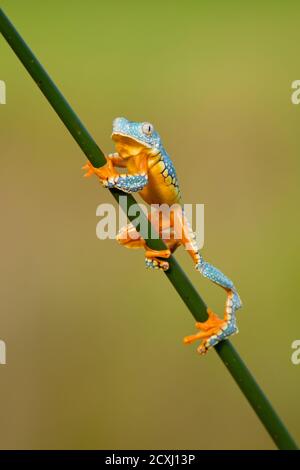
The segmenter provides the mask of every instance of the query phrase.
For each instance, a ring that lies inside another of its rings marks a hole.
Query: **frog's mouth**
[[[144,142],[140,140],[121,133],[119,132],[113,132],[111,136],[112,140],[113,140],[117,143],[122,145],[122,144],[127,147],[135,147],[139,146],[146,149],[149,148],[151,149],[151,145]]]
[[[143,142],[139,140],[117,132],[112,132],[112,139],[114,140],[117,153],[123,158],[127,158],[143,154],[150,151],[152,146],[149,146]]]

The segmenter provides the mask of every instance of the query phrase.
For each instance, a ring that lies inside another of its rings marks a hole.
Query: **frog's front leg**
[[[115,169],[114,164],[112,159],[108,158],[107,159],[107,163],[101,167],[99,168],[94,167],[90,162],[89,162],[82,167],[83,170],[87,170],[87,171],[84,175],[84,177],[89,177],[93,175],[96,175],[99,179],[102,184],[107,187],[108,185],[109,180],[112,180],[118,177],[119,175],[118,171]]]
[[[111,188],[116,188],[128,193],[141,191],[148,183],[147,164],[146,158],[139,159],[139,163],[136,174],[124,173],[119,173],[115,168],[114,164],[122,166],[118,163],[119,159],[116,153],[111,158],[107,158],[107,163],[102,167],[96,168],[89,162],[82,168],[89,171],[84,176],[88,177],[94,174],[98,176],[104,187]]]

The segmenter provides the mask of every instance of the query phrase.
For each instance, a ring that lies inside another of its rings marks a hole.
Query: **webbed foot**
[[[204,322],[196,322],[196,328],[200,330],[200,332],[184,338],[184,344],[190,344],[198,339],[202,340],[201,344],[197,347],[197,352],[202,355],[206,354],[208,350],[230,336],[238,332],[234,310],[234,303],[237,299],[234,299],[234,293],[230,292],[227,299],[225,311],[224,319],[221,319],[209,309],[207,309],[208,316],[209,318]]]
[[[94,167],[91,162],[87,162],[82,168],[82,169],[87,171],[86,172],[83,176],[87,178],[95,174],[99,178],[101,183],[105,186],[108,186],[108,182],[113,182],[116,177],[118,177],[118,174],[114,168],[112,163],[109,159],[106,164],[99,168]]]
[[[159,269],[165,271],[167,271],[169,268],[169,263],[156,257],[148,258],[150,257],[145,257],[145,262],[147,270],[148,269]]]
[[[163,258],[166,259],[170,257],[171,253],[172,252],[168,249],[162,250],[155,250],[149,249],[147,246],[145,259],[146,267],[146,268],[151,269],[159,269],[165,271],[169,269],[169,264],[168,262],[161,259],[159,258]]]

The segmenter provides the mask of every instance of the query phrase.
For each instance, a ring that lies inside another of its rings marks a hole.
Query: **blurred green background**
[[[298,54],[300,6],[293,2],[151,1],[20,1],[3,0],[1,5],[105,152],[113,151],[110,135],[112,118],[123,115],[133,120],[149,120],[155,125],[175,163],[186,203],[205,203],[205,236],[204,257],[234,279],[245,305],[239,316],[240,334],[232,340],[295,437],[300,440],[299,398],[300,366],[291,365],[291,342],[300,338],[300,319],[297,302],[300,257],[299,248],[299,138],[300,106],[291,105],[291,81],[300,78]],[[128,251],[113,242],[96,239],[96,206],[102,202],[112,202],[112,197],[93,180],[83,180],[80,168],[86,159],[4,40],[0,38],[0,78],[7,83],[7,104],[0,106],[1,169],[0,176],[1,199],[0,336],[7,344],[7,366],[0,366],[0,448],[100,448],[271,449],[275,447],[214,351],[201,359],[193,347],[182,346],[183,336],[194,332],[194,321],[168,280],[160,273],[145,271],[142,251]],[[224,298],[222,291],[199,276],[183,249],[177,256],[210,306],[222,313]]]

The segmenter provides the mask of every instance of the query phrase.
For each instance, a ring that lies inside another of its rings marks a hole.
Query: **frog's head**
[[[122,117],[118,117],[113,122],[112,138],[116,144],[116,150],[121,157],[125,158],[143,153],[150,155],[156,154],[161,149],[161,142],[159,134],[154,129],[153,125],[148,122],[138,122],[130,121]]]

